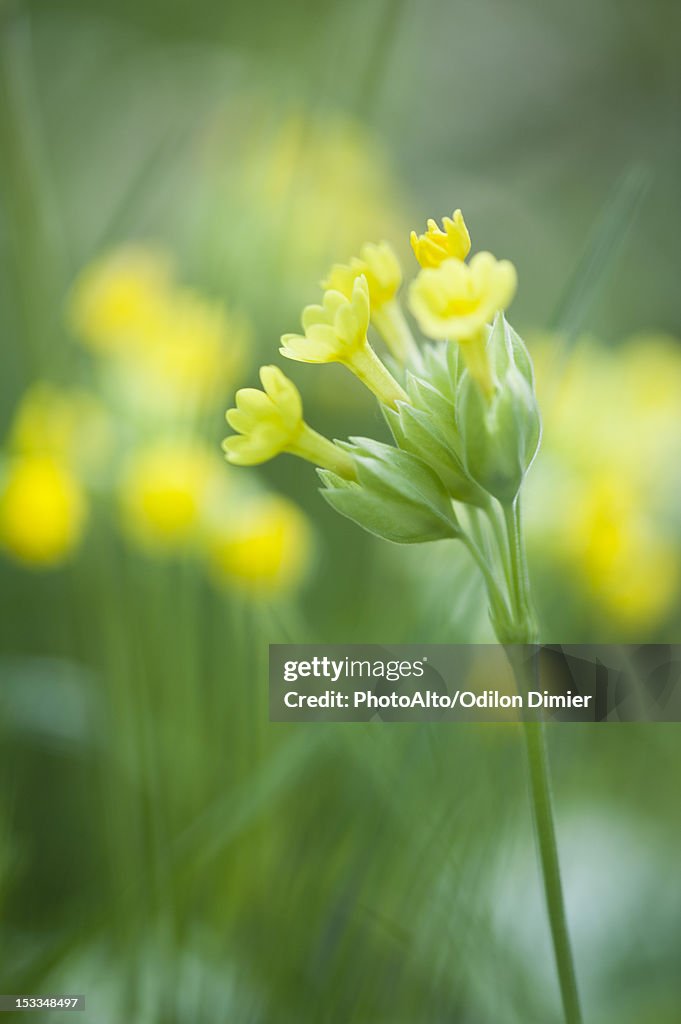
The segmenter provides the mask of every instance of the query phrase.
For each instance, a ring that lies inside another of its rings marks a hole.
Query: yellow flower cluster
[[[225,478],[224,465],[215,451],[202,443],[165,439],[142,446],[127,460],[118,485],[118,497],[123,527],[128,537],[149,555],[159,557],[195,555],[204,561],[217,583],[246,592],[253,597],[265,598],[289,591],[299,585],[309,565],[312,546],[311,531],[305,515],[290,502],[267,493],[246,493],[231,480]]]
[[[282,335],[280,353],[287,358],[304,363],[341,363],[371,390],[382,405],[393,410],[410,401],[404,388],[378,356],[367,338],[371,321],[394,358],[403,368],[419,369],[423,364],[421,355],[397,299],[403,276],[398,259],[386,241],[367,245],[346,264],[335,264],[321,285],[324,290],[322,303],[305,307],[301,316],[303,332]],[[490,321],[512,301],[516,286],[516,272],[510,261],[497,261],[490,253],[480,252],[467,265],[464,261],[470,249],[470,239],[461,211],[457,210],[441,230],[434,220],[429,221],[427,233],[419,237],[412,231],[411,244],[423,268],[409,288],[409,306],[424,333],[432,339],[459,342],[471,374],[485,393],[493,391],[494,380],[485,349]],[[304,424],[298,391],[281,373],[276,378],[281,397],[276,400],[263,377],[264,393],[246,389],[237,394],[237,408],[227,412],[227,421],[240,436],[226,439],[224,446],[229,462],[245,465],[264,461],[282,452],[291,452],[349,479],[354,476],[347,454]],[[315,443],[301,446],[300,438],[314,435]],[[273,366],[263,370],[273,375]]]
[[[281,499],[238,486],[226,476],[218,451],[197,437],[197,427],[185,415],[208,408],[221,395],[243,357],[249,328],[219,305],[176,283],[169,257],[151,247],[126,246],[83,270],[69,296],[68,316],[80,340],[96,358],[88,366],[101,378],[104,403],[87,390],[61,388],[43,381],[30,386],[18,406],[7,439],[5,459],[0,459],[0,547],[21,563],[44,567],[61,564],[75,553],[82,539],[94,492],[99,510],[103,499],[113,504],[125,538],[151,558],[197,558],[224,586],[246,590],[261,598],[297,586],[303,576],[311,548],[310,531],[303,513]],[[262,374],[287,415],[275,371]],[[300,428],[296,442],[303,448],[314,441],[313,434]],[[341,463],[349,458],[320,437]],[[134,406],[120,409],[121,397]]]
[[[222,305],[176,283],[169,256],[151,246],[123,246],[86,268],[74,283],[69,304],[69,318],[76,336],[95,353],[108,358],[115,368],[111,373],[126,394],[147,410],[169,410],[174,416],[183,411],[194,412],[216,401],[233,380],[242,363],[249,340],[249,328],[243,317],[228,313]]]
[[[554,567],[562,577],[574,581],[602,619],[620,631],[647,629],[664,619],[677,600],[681,586],[681,531],[676,510],[681,460],[681,346],[671,338],[639,336],[613,348],[584,339],[561,367],[559,380],[551,356],[559,346],[559,339],[551,338],[536,346],[538,388],[545,395],[544,454],[529,482],[530,542],[544,566]]]

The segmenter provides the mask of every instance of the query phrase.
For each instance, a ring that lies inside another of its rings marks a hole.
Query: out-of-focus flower
[[[445,217],[443,221],[444,231],[440,228],[436,221],[432,218],[427,221],[427,231],[421,235],[412,230],[410,237],[411,246],[418,261],[423,268],[432,268],[437,267],[446,260],[451,259],[462,261],[466,259],[471,247],[471,240],[461,210],[457,209],[451,217]]]
[[[391,246],[386,241],[377,244],[367,243],[360,249],[360,257],[353,257],[348,264],[335,264],[321,287],[325,289],[341,292],[348,299],[352,298],[355,280],[362,275],[366,278],[372,315],[386,303],[394,298],[402,282],[402,275],[398,260]]]
[[[166,313],[171,291],[172,278],[170,261],[162,251],[143,245],[129,245],[121,248],[91,264],[81,273],[72,290],[69,305],[69,319],[76,334],[83,343],[98,352],[109,353],[133,350],[162,341],[168,320]]]
[[[101,355],[106,357],[106,388],[145,417],[175,418],[199,412],[219,400],[234,381],[250,341],[249,327],[244,317],[228,312],[221,303],[204,297],[194,290],[178,286],[171,272],[171,261],[161,251],[150,247],[128,246],[114,252],[84,270],[73,289],[70,305],[70,320],[80,340]]]
[[[355,281],[362,275],[366,278],[369,293],[371,321],[392,354],[400,362],[420,362],[414,340],[396,297],[402,282],[401,268],[392,247],[385,241],[376,245],[369,242],[362,247],[359,258],[355,257],[347,264],[335,264],[321,286],[326,289],[341,292],[348,299],[352,298]]]
[[[171,296],[165,310],[166,320],[160,343],[144,347],[131,359],[118,368],[123,378],[122,385],[134,402],[154,412],[174,414],[197,411],[218,401],[233,382],[243,363],[245,353],[250,343],[250,329],[244,317],[228,313],[220,303],[210,301],[187,289],[181,289]]]
[[[603,477],[599,474],[588,481],[585,493],[568,508],[569,522],[564,533],[565,553],[573,571],[580,575],[591,599],[603,606],[615,620],[631,626],[646,625],[660,617],[669,607],[679,589],[680,573],[679,545],[675,537],[658,528],[649,510],[645,508],[645,496],[632,480],[618,475]]]
[[[20,561],[39,567],[55,566],[65,561],[78,545],[84,529],[87,513],[87,499],[77,479],[64,464],[47,455],[18,456],[9,462],[4,479],[0,485],[0,541],[7,552]]]
[[[354,468],[351,458],[342,450],[307,425],[304,420],[301,397],[295,386],[277,366],[264,366],[259,372],[264,391],[250,388],[240,389],[236,395],[236,408],[229,410],[226,415],[227,422],[239,434],[225,439],[223,447],[229,462],[238,465],[257,465],[285,452],[296,455],[318,466],[329,468],[343,477],[354,477]]]
[[[353,281],[351,297],[347,298],[342,292],[331,290],[325,292],[322,305],[308,305],[302,312],[303,335],[287,334],[282,336],[281,354],[293,360],[311,363],[325,363],[338,362],[350,369],[384,404],[391,406],[400,400],[408,400],[405,393],[373,351],[367,339],[370,311],[369,292],[366,278],[362,274]]]
[[[235,272],[246,269],[245,287],[258,282],[259,275],[247,269],[262,266],[263,252],[277,261],[276,277],[284,287],[294,281],[296,291],[329,260],[330,253],[354,252],[366,237],[400,237],[403,230],[398,187],[389,159],[374,137],[360,122],[326,108],[322,113],[281,104],[275,97],[253,93],[235,94],[210,125],[208,153],[218,194],[210,197],[212,218],[223,218],[219,233],[225,240],[224,258],[229,261],[235,230],[240,234]]]
[[[118,490],[122,527],[133,541],[152,553],[164,554],[185,550],[193,545],[200,534],[204,513],[213,500],[214,493],[224,485],[224,466],[212,450],[197,442],[181,441],[170,438],[151,443],[132,453],[121,475]]]
[[[288,500],[273,494],[246,499],[211,529],[207,537],[207,557],[216,580],[224,584],[246,591],[252,596],[267,597],[289,592],[301,582],[309,566],[312,548],[312,533],[307,519],[300,509]]]
[[[529,480],[529,540],[543,566],[554,566],[562,578],[573,580],[607,621],[630,630],[647,629],[663,619],[678,596],[681,585],[681,552],[678,495],[681,485],[681,344],[670,338],[640,336],[612,349],[592,341],[582,341],[562,364],[558,378],[552,361],[560,339],[548,338],[535,344],[538,385],[545,413],[543,454]]]
[[[46,381],[37,381],[25,392],[16,410],[10,431],[9,444],[10,450],[21,455],[40,454],[51,457],[86,473],[96,472],[109,455],[112,443],[112,424],[106,409],[93,394],[82,390],[59,388]]]

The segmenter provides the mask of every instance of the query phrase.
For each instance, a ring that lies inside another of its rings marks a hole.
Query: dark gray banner
[[[404,722],[431,721],[492,722],[540,719],[558,722],[681,722],[681,645],[550,645],[530,647],[491,645],[270,645],[270,717],[271,721]]]

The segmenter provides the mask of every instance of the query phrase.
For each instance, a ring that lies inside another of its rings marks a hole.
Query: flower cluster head
[[[280,353],[293,361],[315,364],[340,363],[353,373],[376,397],[395,441],[394,445],[356,437],[347,442],[331,442],[305,424],[299,391],[273,366],[260,370],[264,391],[241,390],[226,419],[239,434],[223,443],[230,462],[250,466],[287,451],[318,466],[325,498],[335,509],[376,535],[404,544],[450,537],[468,538],[457,513],[458,503],[486,511],[494,501],[510,509],[538,447],[540,430],[531,360],[522,341],[503,316],[517,288],[514,265],[482,251],[466,263],[471,241],[460,210],[442,224],[429,221],[426,233],[410,239],[421,268],[408,290],[408,306],[426,340],[419,345],[400,304],[401,268],[389,244],[367,245],[348,263],[334,265],[323,283],[322,302],[307,306],[302,313],[302,333],[282,335]],[[391,356],[386,364],[371,343],[370,325]],[[495,611],[497,623],[506,621],[500,604]]]

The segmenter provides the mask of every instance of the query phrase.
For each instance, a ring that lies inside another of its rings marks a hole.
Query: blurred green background
[[[479,3],[393,0],[238,5],[210,0],[25,2],[0,0],[0,48],[0,992],[84,992],[87,1020],[209,1024],[548,1024],[559,1020],[557,992],[535,859],[519,736],[514,727],[270,725],[267,720],[267,643],[286,641],[464,642],[490,640],[481,586],[456,544],[409,551],[380,543],[334,515],[318,496],[313,468],[284,457],[258,471],[238,471],[222,463],[223,411],[275,351],[333,261],[349,259],[364,241],[390,240],[411,278],[410,229],[462,207],[475,245],[515,261],[521,285],[509,318],[527,339],[538,366],[546,439],[529,481],[527,520],[542,639],[555,642],[681,642],[681,430],[679,5],[671,0]],[[569,912],[588,1024],[673,1024],[680,1014],[681,885],[678,879],[680,745],[677,726],[559,727],[549,732]],[[308,421],[331,436],[385,433],[377,411],[342,367],[285,367],[303,391]]]

